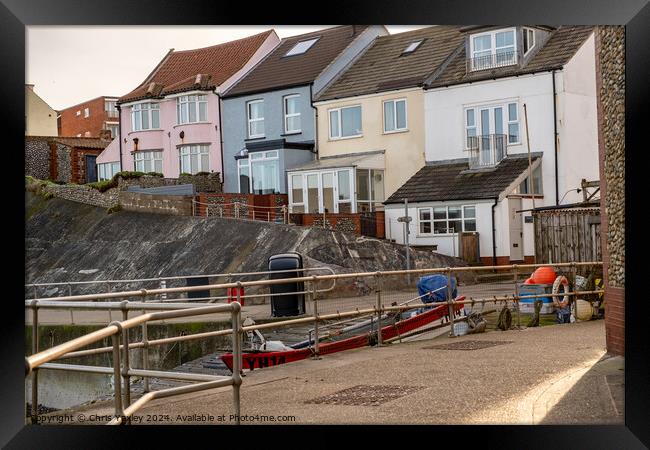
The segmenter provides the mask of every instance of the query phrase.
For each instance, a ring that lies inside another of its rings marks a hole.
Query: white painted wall
[[[563,90],[558,94],[558,168],[559,200],[570,189],[580,188],[581,179],[594,180],[599,180],[598,141],[595,51],[595,38],[593,33],[569,62],[565,65],[562,75]],[[566,204],[579,202],[583,200],[583,195],[574,191],[568,193],[561,203]]]
[[[420,235],[419,230],[418,213],[417,209],[423,207],[476,205],[477,229],[479,236],[480,256],[492,256],[492,242],[491,207],[494,201],[476,200],[475,201],[453,202],[424,202],[415,204],[409,203],[409,215],[414,219],[409,225],[410,232],[409,244],[415,246],[427,246],[438,245],[437,252],[458,257],[458,235]],[[386,230],[386,238],[393,239],[398,243],[404,244],[404,226],[402,222],[397,222],[397,218],[404,215],[404,204],[390,204],[385,206]],[[506,231],[506,239],[508,238]]]

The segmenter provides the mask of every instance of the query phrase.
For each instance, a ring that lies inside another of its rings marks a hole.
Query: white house
[[[410,245],[431,246],[441,253],[459,255],[459,231],[478,232],[479,256],[484,264],[503,264],[534,260],[533,224],[528,209],[535,207],[574,203],[583,199],[578,190],[583,179],[595,180],[599,179],[597,129],[595,52],[593,27],[539,27],[514,26],[510,27],[464,27],[466,39],[450,56],[442,68],[431,75],[425,84],[425,166],[385,201],[387,237],[404,243],[404,224],[396,220],[404,214],[404,198],[409,200],[409,241]],[[528,185],[528,174],[533,173],[533,192]]]

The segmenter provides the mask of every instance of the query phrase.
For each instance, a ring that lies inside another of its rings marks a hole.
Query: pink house
[[[96,158],[99,180],[109,179],[119,171],[157,172],[174,179],[182,173],[215,172],[222,173],[221,94],[241,78],[279,43],[279,38],[273,29],[253,36],[205,48],[183,51],[170,51],[143,82],[131,92],[119,98],[120,124],[119,136]]]

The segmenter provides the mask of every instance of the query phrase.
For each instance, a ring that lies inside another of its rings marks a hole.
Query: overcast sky
[[[170,49],[183,50],[209,46],[252,35],[274,28],[280,38],[314,31],[328,26],[269,26],[46,26],[26,26],[26,84],[35,84],[35,92],[55,110],[60,110],[99,96],[122,96],[138,86]],[[412,30],[421,26],[386,26],[391,34]]]

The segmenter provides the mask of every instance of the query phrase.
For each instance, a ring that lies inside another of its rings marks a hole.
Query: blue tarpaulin
[[[425,303],[442,302],[447,300],[448,289],[447,288],[447,275],[433,274],[435,275],[422,276],[417,283],[418,292],[421,297],[422,302]],[[457,295],[457,285],[455,277],[451,277],[452,296],[454,299]],[[439,289],[437,292],[427,293]],[[440,289],[444,287],[445,289]]]

